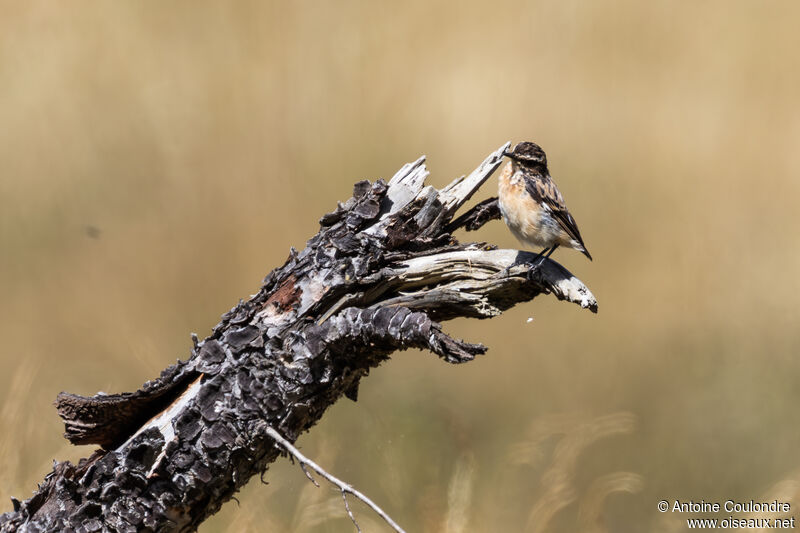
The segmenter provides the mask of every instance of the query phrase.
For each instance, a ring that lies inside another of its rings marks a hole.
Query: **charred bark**
[[[531,279],[526,276],[533,254],[456,241],[451,232],[462,226],[472,230],[499,216],[495,199],[486,200],[453,222],[454,214],[500,165],[505,144],[466,178],[459,178],[440,191],[423,184],[428,173],[422,159],[404,166],[388,184],[382,181],[356,183],[352,197],[320,220],[321,228],[300,253],[293,249],[284,265],[269,274],[256,295],[232,308],[204,341],[196,342],[189,359],[167,368],[160,377],[133,393],[87,397],[61,393],[55,402],[71,443],[98,443],[102,448],[76,465],[58,462],[31,499],[14,502],[14,510],[0,516],[2,531],[192,530],[234,495],[253,475],[262,473],[281,451],[264,429],[271,426],[292,442],[321,418],[327,408],[343,396],[356,400],[360,380],[395,351],[413,347],[428,349],[450,363],[463,363],[486,351],[486,347],[448,337],[438,321],[459,317],[489,318],[545,292],[596,312],[597,304],[590,291],[559,264],[547,260]]]

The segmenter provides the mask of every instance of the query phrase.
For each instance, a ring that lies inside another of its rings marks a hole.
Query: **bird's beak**
[[[513,152],[505,151],[504,150],[503,155],[512,159],[515,159]]]

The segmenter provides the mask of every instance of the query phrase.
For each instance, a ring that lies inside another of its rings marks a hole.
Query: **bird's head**
[[[530,167],[541,167],[547,170],[547,161],[545,153],[540,146],[532,142],[520,142],[514,147],[512,151],[505,151],[504,155],[508,157],[522,165]]]

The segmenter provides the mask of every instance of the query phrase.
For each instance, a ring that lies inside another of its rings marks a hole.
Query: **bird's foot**
[[[542,257],[531,263],[531,265],[526,274],[527,281],[535,281],[538,277],[537,275],[543,264],[546,258]]]

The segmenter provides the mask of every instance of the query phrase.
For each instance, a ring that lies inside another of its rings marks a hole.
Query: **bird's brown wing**
[[[548,207],[551,213],[564,231],[573,239],[580,243],[585,251],[585,246],[576,222],[568,210],[561,194],[554,182],[549,176],[537,175],[535,176],[525,176],[526,190],[535,201]]]

